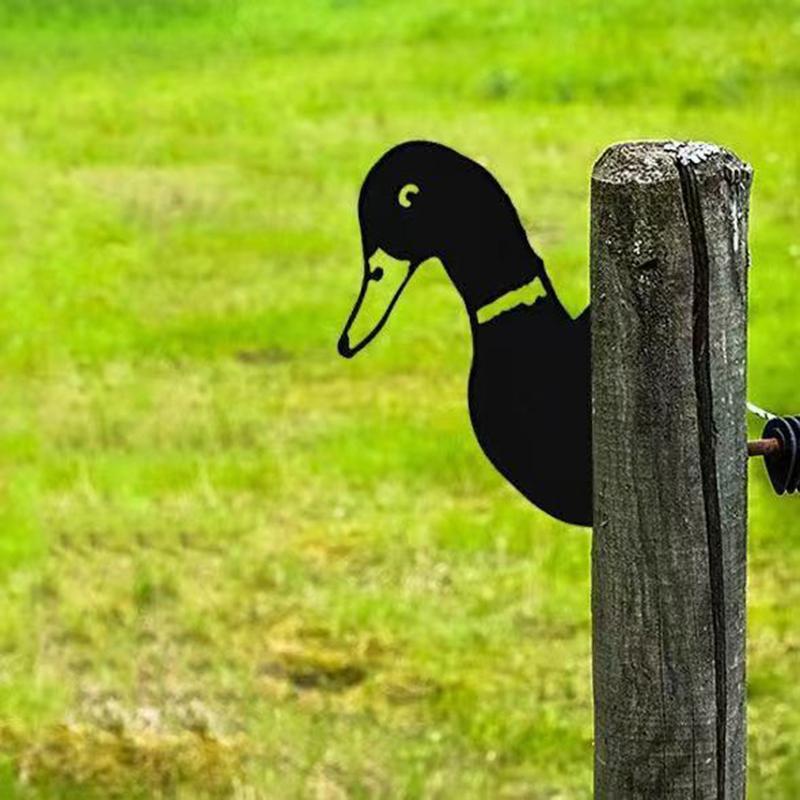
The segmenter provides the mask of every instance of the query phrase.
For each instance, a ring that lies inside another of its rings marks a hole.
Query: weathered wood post
[[[736,800],[745,796],[745,721],[746,435],[745,389],[748,203],[752,171],[729,151],[696,143],[640,142],[614,145],[596,162],[592,183],[591,271],[593,386],[594,525],[592,602],[595,715],[595,797],[601,800],[688,798]]]

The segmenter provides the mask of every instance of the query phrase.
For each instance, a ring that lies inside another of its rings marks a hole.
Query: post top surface
[[[664,140],[660,141],[638,141],[617,143],[608,147],[595,164],[593,172],[593,180],[608,183],[657,183],[678,180],[677,167],[678,163],[690,165],[697,171],[715,172],[723,168],[742,170],[750,174],[751,168],[728,150],[715,144],[692,141]]]

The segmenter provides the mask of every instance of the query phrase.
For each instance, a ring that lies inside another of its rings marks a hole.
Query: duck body
[[[574,320],[560,304],[543,262],[531,246],[512,202],[495,178],[482,166],[448,147],[430,142],[407,142],[385,153],[368,173],[358,199],[364,264],[361,288],[338,343],[340,355],[351,358],[378,334],[417,269],[435,258],[444,268],[463,301],[472,332],[473,356],[468,387],[469,414],[479,445],[492,464],[519,492],[548,514],[569,523],[589,526],[592,521],[590,340],[589,309]]]
[[[588,526],[592,521],[591,433],[589,327],[589,309],[573,321],[558,304],[540,298],[533,306],[521,305],[475,327],[473,334],[474,351],[468,389],[468,400],[471,422],[479,444],[494,467],[523,495],[541,510],[567,523]]]

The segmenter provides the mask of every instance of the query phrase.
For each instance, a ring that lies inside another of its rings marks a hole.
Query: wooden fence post
[[[745,389],[748,204],[752,170],[728,151],[700,143],[636,142],[611,146],[595,165],[592,182],[591,267],[593,394],[594,521],[592,584],[595,729],[595,797],[601,800],[696,798],[738,800],[745,795],[745,735],[746,426]]]

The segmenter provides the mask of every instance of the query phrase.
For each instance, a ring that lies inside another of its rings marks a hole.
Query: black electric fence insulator
[[[792,493],[800,489],[800,416],[788,416],[786,417],[774,417],[767,422],[762,435],[762,439],[777,439],[780,443],[780,449],[765,455],[765,464],[772,486],[777,494]]]

